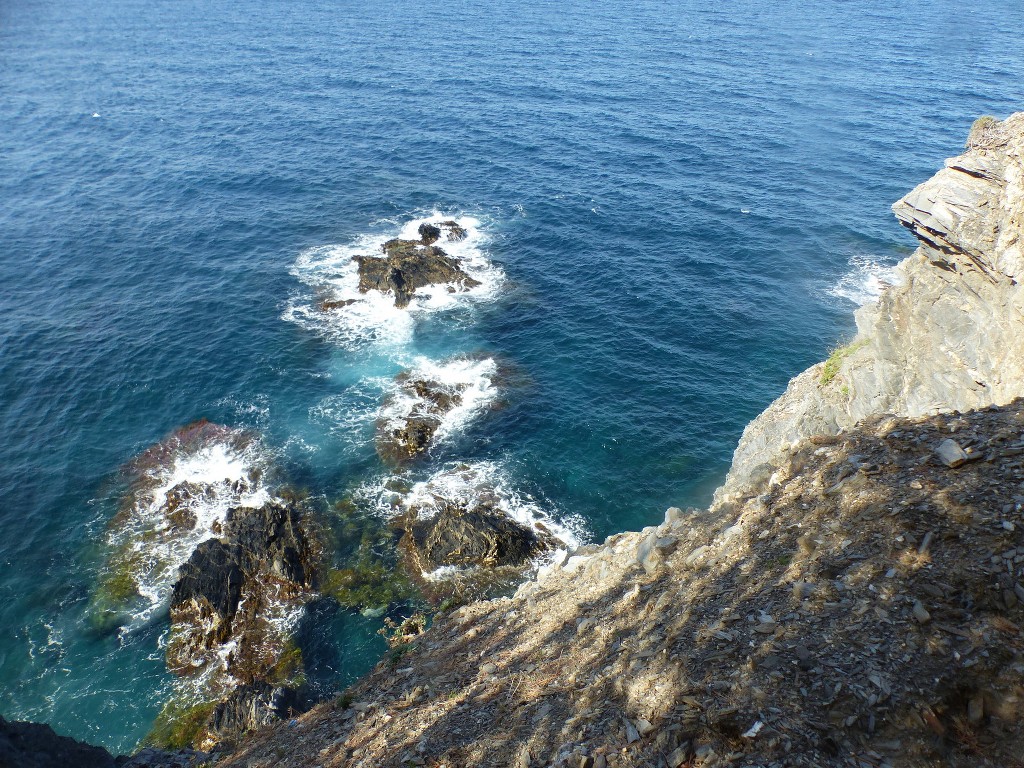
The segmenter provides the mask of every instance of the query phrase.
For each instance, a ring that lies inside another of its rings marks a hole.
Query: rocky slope
[[[506,598],[472,604],[440,617],[423,635],[408,636],[376,670],[341,699],[258,735],[218,766],[593,766],[1021,766],[1024,753],[1024,471],[1024,400],[1007,407],[917,419],[877,418],[843,435],[802,442],[766,493],[749,496],[732,515],[668,511],[664,524],[585,548]],[[950,439],[969,451],[967,460],[943,458]]]
[[[896,217],[918,235],[922,246],[901,265],[902,281],[857,315],[859,333],[851,344],[803,374],[743,433],[727,482],[707,511],[669,510],[662,525],[585,547],[506,598],[473,604],[436,618],[429,631],[397,637],[392,655],[342,698],[255,736],[222,764],[229,766],[656,766],[1024,766],[1024,401],[1013,399],[1024,394],[1024,295],[1018,283],[1024,264],[1024,113],[1002,122],[978,121],[965,152],[894,206]]]
[[[771,475],[771,466],[794,442],[812,435],[834,434],[871,415],[885,413],[910,416],[1004,404],[1024,394],[1024,264],[1024,112],[999,123],[985,118],[976,123],[964,154],[946,161],[944,168],[892,206],[897,218],[920,239],[920,248],[900,265],[901,284],[890,287],[877,303],[857,311],[858,333],[849,345],[836,351],[829,361],[810,368],[792,380],[784,394],[746,428],[736,450],[731,472],[715,497],[719,504],[743,495]]]

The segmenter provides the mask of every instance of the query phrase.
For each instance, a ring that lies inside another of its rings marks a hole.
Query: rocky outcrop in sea
[[[287,650],[289,639],[288,616],[313,594],[316,552],[299,510],[294,506],[271,501],[259,509],[237,508],[229,509],[221,537],[201,542],[181,569],[170,601],[171,634],[167,649],[168,666],[179,675],[225,676],[232,683],[253,684],[266,680]],[[216,679],[211,679],[208,687],[215,688]]]
[[[214,745],[281,714],[302,709],[303,697],[294,689],[303,679],[301,653],[292,641],[292,631],[304,605],[315,595],[322,553],[318,535],[301,502],[280,500],[270,492],[267,477],[274,468],[257,435],[204,421],[186,426],[145,451],[125,468],[129,487],[107,534],[111,555],[92,602],[101,626],[118,623],[122,632],[132,632],[137,620],[169,607],[170,631],[165,652],[168,668],[180,678],[175,693],[156,722],[149,740],[159,746]]]
[[[359,270],[359,292],[364,293],[373,290],[394,295],[395,307],[407,307],[416,290],[431,285],[448,285],[451,292],[478,286],[480,282],[464,271],[459,260],[450,256],[441,247],[434,245],[444,233],[447,240],[455,242],[462,240],[466,235],[465,230],[454,221],[443,221],[436,224],[424,224],[419,227],[420,240],[391,239],[382,245],[384,256],[353,256]]]

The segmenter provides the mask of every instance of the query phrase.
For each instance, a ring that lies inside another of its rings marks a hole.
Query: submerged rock
[[[395,295],[395,307],[406,307],[410,302],[416,290],[431,285],[445,284],[461,286],[464,290],[481,284],[463,270],[459,260],[450,256],[439,247],[412,240],[392,239],[383,244],[384,257],[368,256],[353,257],[359,268],[359,292],[364,293],[374,290]]]
[[[320,310],[325,312],[343,308],[356,303],[356,299],[343,299],[339,300],[329,299],[324,299],[319,302],[318,307]]]
[[[192,675],[222,664],[226,674],[246,684],[262,681],[284,652],[288,639],[281,621],[310,595],[313,577],[314,545],[302,525],[300,513],[294,507],[272,502],[258,509],[238,508],[229,511],[222,539],[211,539],[200,544],[180,571],[180,577],[174,587],[170,609],[172,633],[167,652],[168,666],[180,675]]]

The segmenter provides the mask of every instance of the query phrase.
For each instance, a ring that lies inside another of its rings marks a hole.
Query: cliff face
[[[792,379],[785,393],[744,429],[726,482],[716,494],[716,505],[736,500],[769,478],[777,461],[799,440],[814,435],[835,434],[874,414],[910,416],[1004,404],[1024,394],[1024,242],[1024,112],[999,123],[980,120],[971,134],[966,153],[946,161],[946,167],[892,206],[897,218],[921,240],[919,249],[899,265],[902,282],[887,289],[877,304],[861,308],[856,315],[858,336],[826,362],[815,366]]]

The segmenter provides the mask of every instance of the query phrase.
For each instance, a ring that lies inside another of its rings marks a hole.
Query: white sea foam
[[[202,541],[217,537],[229,509],[236,507],[261,507],[273,498],[261,479],[268,462],[264,449],[258,441],[239,432],[221,428],[214,435],[199,439],[198,444],[168,444],[170,453],[144,468],[142,476],[133,484],[125,524],[117,526],[110,535],[110,543],[119,550],[121,563],[127,563],[139,594],[146,600],[134,616],[129,628],[146,621],[166,605],[181,566]],[[187,483],[193,492],[178,502],[177,510],[196,521],[191,525],[176,525],[168,516],[168,493]]]
[[[496,297],[505,278],[503,270],[490,262],[485,255],[486,238],[477,219],[469,216],[453,217],[436,211],[388,231],[360,236],[350,243],[315,247],[300,253],[291,273],[315,293],[292,299],[284,313],[284,318],[321,333],[349,348],[370,342],[389,347],[404,347],[412,338],[417,317],[427,313],[451,309]],[[455,220],[467,233],[463,240],[449,242],[444,237],[437,243],[448,255],[459,260],[464,271],[481,284],[470,288],[455,284],[435,285],[417,289],[410,304],[403,309],[394,306],[394,296],[375,291],[360,294],[358,268],[353,256],[380,256],[384,242],[394,238],[420,240],[419,225]],[[321,305],[323,301],[351,304],[326,309]]]
[[[903,276],[897,266],[883,263],[865,256],[853,256],[850,261],[850,270],[827,292],[833,296],[845,299],[859,306],[876,302],[887,287],[902,284]]]
[[[506,469],[497,462],[482,461],[469,464],[453,464],[412,485],[405,493],[391,490],[394,478],[388,477],[366,484],[356,491],[355,498],[387,518],[398,517],[414,510],[421,519],[431,519],[444,504],[456,504],[468,509],[484,503],[491,510],[499,511],[527,528],[547,532],[560,542],[560,549],[540,557],[537,565],[578,547],[585,536],[582,518],[559,515],[528,494],[516,491]],[[444,568],[423,576],[435,580],[449,576],[456,571]]]
[[[442,441],[462,429],[475,417],[493,405],[499,393],[494,381],[497,371],[497,363],[491,358],[481,358],[460,357],[437,363],[425,357],[417,357],[407,372],[408,380],[429,382],[453,396],[458,396],[458,404],[446,412],[439,414],[440,425],[434,435],[434,442]],[[389,396],[384,405],[379,409],[377,417],[389,429],[401,428],[408,417],[418,411],[432,413],[431,403],[417,395],[399,382],[391,382]]]

